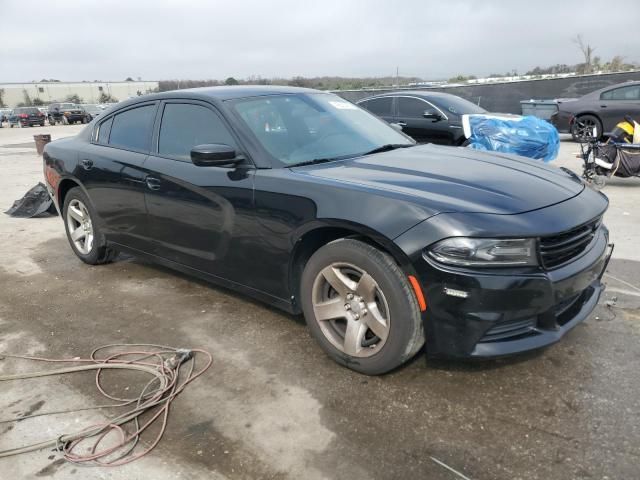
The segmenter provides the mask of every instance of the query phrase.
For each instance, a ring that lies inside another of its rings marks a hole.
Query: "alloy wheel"
[[[581,140],[586,140],[594,138],[594,131],[597,127],[596,122],[591,118],[586,118],[582,119],[577,119],[574,128],[574,132],[576,137]]]
[[[333,263],[320,271],[313,284],[312,301],[315,319],[327,340],[340,351],[352,357],[369,357],[379,352],[388,338],[390,329],[390,315],[387,301],[383,292],[373,277],[363,269],[349,263]]]
[[[92,251],[94,240],[94,231],[90,215],[88,210],[84,203],[77,199],[73,199],[69,204],[67,210],[67,222],[68,230],[71,240],[74,244],[76,249],[83,255],[87,255]]]

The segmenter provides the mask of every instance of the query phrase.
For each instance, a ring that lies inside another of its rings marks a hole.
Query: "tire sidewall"
[[[389,268],[388,263],[390,256],[366,244],[359,242],[363,247],[352,249],[348,242],[357,242],[353,240],[340,240],[331,243],[317,251],[309,260],[303,273],[301,284],[301,303],[309,330],[326,353],[337,362],[359,372],[372,375],[385,373],[399,366],[411,357],[416,352],[410,351],[416,329],[422,334],[422,321],[417,302],[405,277],[399,268]],[[320,271],[328,265],[337,262],[352,264],[364,270],[372,276],[384,294],[389,308],[390,326],[389,336],[380,351],[371,357],[352,357],[338,350],[325,336],[315,318],[312,300],[313,283]],[[382,261],[386,256],[387,262]]]

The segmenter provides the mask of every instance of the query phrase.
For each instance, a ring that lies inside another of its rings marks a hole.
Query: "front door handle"
[[[89,159],[83,159],[81,162],[82,165],[85,170],[90,170],[93,166],[93,161]]]
[[[160,183],[161,183],[159,179],[152,177],[146,177],[145,181],[147,186],[150,190],[159,190],[160,188]]]
[[[408,125],[404,122],[397,122],[397,126],[398,125],[402,127],[406,127]]]

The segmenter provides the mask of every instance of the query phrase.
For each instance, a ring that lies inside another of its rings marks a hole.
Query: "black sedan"
[[[640,117],[640,81],[636,81],[609,86],[590,93],[578,99],[561,102],[558,107],[558,112],[552,115],[551,122],[555,125],[559,132],[571,133],[574,140],[581,141],[594,137],[599,138],[611,132],[619,122],[623,121],[624,115],[629,115],[638,121]]]
[[[125,101],[93,122],[76,137],[55,141],[45,146],[44,161],[46,184],[63,220],[71,248],[82,261],[93,265],[111,261],[118,251],[126,251],[238,291],[295,314],[304,313],[310,331],[327,354],[342,365],[367,374],[382,374],[410,359],[425,343],[427,354],[458,357],[490,357],[551,345],[592,312],[602,291],[600,278],[608,258],[608,232],[601,221],[608,204],[606,197],[587,188],[573,174],[526,159],[464,149],[417,144],[370,113],[334,95],[302,88],[243,86],[209,88],[160,93]]]
[[[422,91],[402,91],[386,93],[358,101],[358,105],[368,110],[391,124],[396,124],[402,127],[402,131],[420,143],[432,143],[448,145],[462,145],[466,139],[463,133],[462,120],[462,115],[488,113],[484,109],[460,97],[445,93]]]

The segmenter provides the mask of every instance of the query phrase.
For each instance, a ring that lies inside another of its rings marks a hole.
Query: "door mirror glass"
[[[424,111],[423,116],[423,117],[427,119],[431,119],[434,121],[438,121],[442,119],[443,118],[441,114],[438,111],[429,109]]]
[[[208,166],[229,167],[238,164],[241,160],[241,158],[237,157],[235,149],[229,145],[223,144],[205,144],[196,146],[191,149],[191,161],[197,166]]]

